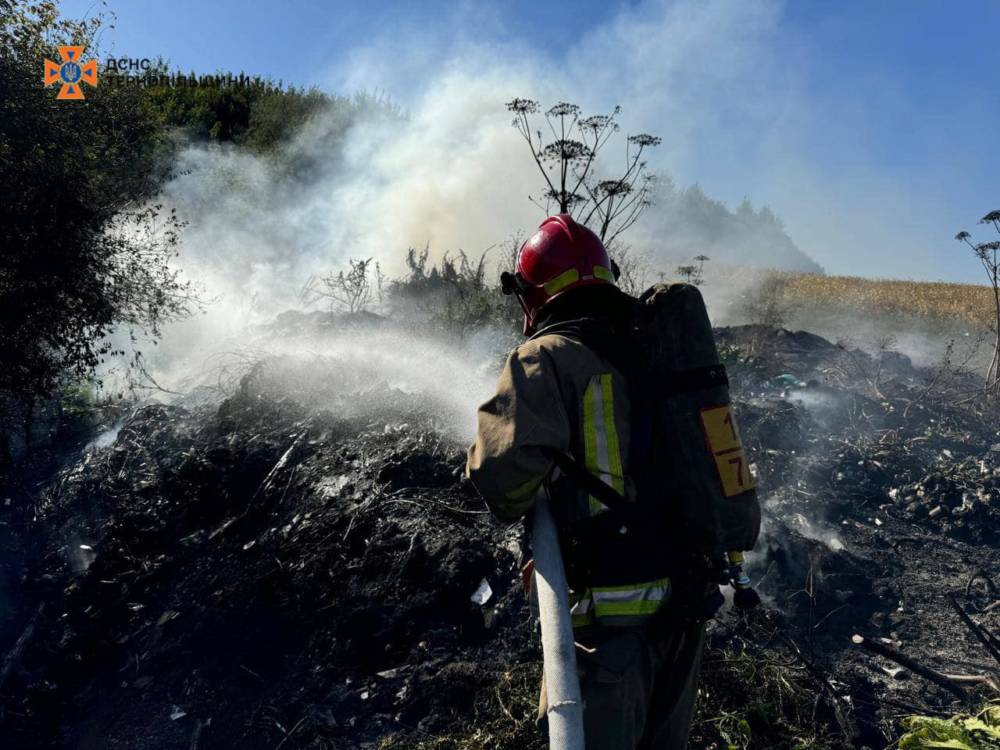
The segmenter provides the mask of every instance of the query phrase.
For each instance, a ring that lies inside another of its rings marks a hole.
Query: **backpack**
[[[627,472],[636,486],[637,503],[627,503],[618,493],[565,454],[550,454],[561,471],[614,512],[607,518],[596,517],[588,536],[611,541],[621,519],[647,539],[633,539],[635,554],[623,554],[623,550],[600,555],[607,560],[643,558],[652,565],[648,551],[654,547],[669,555],[702,555],[716,561],[727,553],[753,549],[759,534],[761,513],[755,485],[733,413],[725,368],[720,360],[704,301],[698,288],[689,284],[656,284],[641,295],[634,306],[630,330],[612,346],[607,335],[597,335],[587,321],[568,321],[550,326],[537,334],[558,333],[579,339],[612,361],[628,380],[632,407],[630,452]],[[620,539],[615,547],[628,544]]]
[[[640,296],[635,309],[633,392],[632,439],[629,467],[641,503],[666,501],[667,511],[681,543],[691,551],[715,558],[727,552],[751,550],[759,536],[761,515],[755,480],[749,465],[732,408],[726,372],[717,349],[703,297],[695,285],[678,283],[654,285]]]

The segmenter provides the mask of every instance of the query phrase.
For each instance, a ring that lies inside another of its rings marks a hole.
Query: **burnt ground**
[[[5,550],[6,610],[0,627],[0,745],[12,748],[123,748],[544,747],[544,738],[532,725],[540,652],[520,579],[521,531],[493,521],[461,476],[465,448],[446,436],[437,406],[365,378],[324,377],[332,393],[315,399],[316,379],[286,361],[262,361],[220,405],[143,407],[129,417],[109,446],[84,450],[36,491],[30,504],[0,504],[5,533],[28,541]],[[889,663],[852,645],[853,634],[888,643],[941,672],[995,675],[1000,669],[952,611],[948,594],[991,633],[1000,627],[1000,440],[996,421],[961,402],[975,382],[964,375],[917,370],[900,354],[847,351],[811,334],[738,327],[721,331],[744,435],[765,497],[765,529],[751,569],[767,607],[746,618],[728,610],[713,623],[692,747],[887,747],[899,733],[898,719],[910,713],[943,713],[978,704],[988,693],[972,689],[964,702],[915,675],[889,674]],[[492,592],[484,604],[472,600],[484,580]]]

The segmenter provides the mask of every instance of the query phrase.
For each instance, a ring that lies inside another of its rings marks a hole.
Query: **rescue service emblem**
[[[61,100],[81,100],[85,98],[83,91],[82,82],[92,86],[98,86],[98,65],[96,60],[81,61],[84,50],[84,46],[74,45],[66,45],[58,47],[61,63],[57,63],[48,59],[44,59],[44,83],[46,87],[56,83],[62,84],[56,99]]]

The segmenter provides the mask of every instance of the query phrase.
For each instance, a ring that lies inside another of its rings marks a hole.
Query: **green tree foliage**
[[[306,90],[291,88],[284,90],[273,89],[264,92],[252,103],[247,130],[242,137],[242,144],[257,152],[269,151],[286,141],[291,134],[298,131],[315,114],[334,105],[335,99],[315,89]]]
[[[300,181],[322,177],[313,157],[333,153],[354,123],[371,114],[400,118],[399,110],[376,96],[332,97],[317,90],[296,89],[246,74],[194,76],[199,85],[179,86],[153,82],[153,76],[169,76],[168,64],[160,60],[139,81],[105,71],[83,101],[56,101],[56,91],[43,86],[43,60],[58,60],[59,44],[85,45],[85,58],[104,59],[96,43],[104,18],[75,22],[60,18],[57,2],[0,1],[0,248],[0,343],[4,364],[0,373],[0,465],[35,435],[53,428],[61,394],[90,389],[96,368],[106,359],[123,357],[121,332],[131,332],[133,365],[142,373],[138,338],[155,341],[164,322],[190,313],[199,303],[173,264],[183,222],[156,202],[179,147],[189,140],[229,142],[257,153],[273,155],[283,171]],[[306,149],[283,148],[321,110],[325,122]]]
[[[282,84],[242,73],[231,77],[243,81],[239,86],[222,83],[193,86],[170,86],[156,85],[148,87],[146,94],[150,104],[162,119],[162,124],[168,128],[180,128],[195,139],[237,143],[258,152],[271,151],[295,132],[314,114],[330,104],[333,99],[316,89],[283,88]],[[200,78],[191,72],[191,79]],[[218,74],[221,80],[227,77],[223,74]]]
[[[166,172],[161,168],[164,145],[159,120],[141,88],[127,85],[87,88],[85,101],[57,101],[53,90],[42,87],[43,59],[58,59],[57,44],[86,44],[88,55],[98,55],[91,43],[102,19],[76,23],[60,19],[54,2],[24,3],[0,0],[0,248],[0,347],[4,361],[0,373],[0,410],[8,427],[27,417],[33,404],[50,396],[62,381],[87,379],[102,360],[115,352],[107,336],[119,326],[156,336],[163,321],[189,313],[193,302],[189,287],[179,278],[170,261],[176,251],[178,220],[153,202]]]

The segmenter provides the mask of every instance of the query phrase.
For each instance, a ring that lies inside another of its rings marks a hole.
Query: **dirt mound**
[[[438,732],[471,707],[476,691],[533,648],[521,605],[516,537],[489,521],[478,500],[457,478],[465,461],[461,449],[419,423],[375,424],[309,412],[296,401],[264,398],[256,376],[212,414],[159,406],[143,409],[129,420],[110,449],[91,453],[53,485],[42,512],[52,534],[41,568],[57,589],[8,695],[4,733],[20,747],[187,747],[199,721],[205,744],[221,747],[273,747],[292,732],[360,744],[398,730]],[[485,579],[492,593],[482,605],[471,598]],[[500,650],[493,633],[503,630]]]
[[[331,370],[325,360],[262,362],[222,404],[192,408],[149,406],[130,416],[107,447],[89,449],[37,494],[35,555],[24,564],[24,599],[0,637],[5,653],[25,631],[25,643],[0,686],[0,733],[7,747],[156,748],[493,747],[525,749],[545,741],[531,726],[539,658],[534,625],[520,582],[521,530],[494,522],[461,476],[465,451],[443,426],[447,404],[399,390],[376,377]],[[853,352],[845,366],[844,349],[811,335],[770,333],[769,354],[738,354],[731,370],[744,436],[765,500],[765,529],[751,568],[768,610],[749,619],[726,611],[712,627],[695,739],[701,746],[776,747],[884,747],[895,732],[895,719],[909,711],[947,708],[950,694],[884,671],[885,664],[851,646],[851,634],[882,639],[941,670],[985,672],[995,668],[949,609],[944,594],[953,592],[983,626],[996,630],[1000,614],[986,583],[968,586],[972,574],[1000,570],[1000,454],[995,421],[927,388],[928,375],[901,360],[879,368],[876,356]],[[720,332],[727,345],[765,331]],[[282,331],[302,322],[285,317]]]

